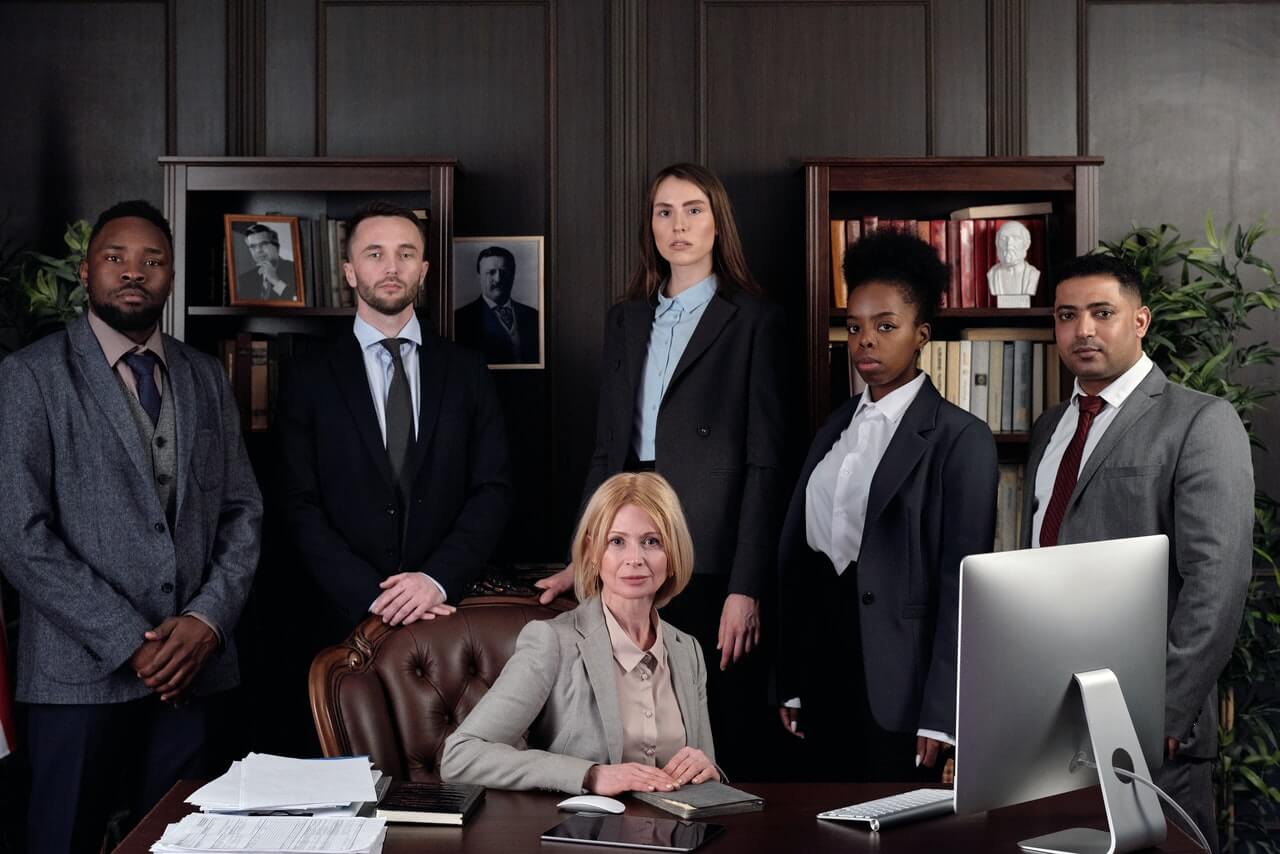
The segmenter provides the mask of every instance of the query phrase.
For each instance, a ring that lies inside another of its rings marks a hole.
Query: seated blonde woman
[[[705,664],[697,641],[660,620],[657,610],[685,587],[692,573],[693,553],[690,534],[676,495],[665,479],[655,473],[625,473],[610,478],[592,495],[575,535],[572,552],[579,607],[552,620],[531,622],[520,632],[515,652],[492,687],[446,742],[440,770],[444,780],[504,789],[544,789],[612,795],[630,791],[670,791],[685,784],[719,780],[707,711]],[[527,732],[528,748],[518,747]]]

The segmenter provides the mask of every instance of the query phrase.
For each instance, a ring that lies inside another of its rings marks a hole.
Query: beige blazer
[[[593,765],[622,762],[623,734],[612,648],[600,598],[594,597],[552,620],[529,622],[519,635],[515,651],[492,687],[447,740],[440,767],[443,780],[503,789],[536,789],[581,793],[584,776]],[[660,620],[673,685],[689,744],[715,759],[707,709],[705,664],[699,645],[691,637]]]

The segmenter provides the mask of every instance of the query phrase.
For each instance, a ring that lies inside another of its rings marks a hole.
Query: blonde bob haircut
[[[655,594],[655,606],[662,607],[688,585],[693,571],[694,554],[691,536],[679,501],[671,485],[660,475],[650,472],[616,474],[601,484],[589,501],[577,528],[572,547],[572,559],[575,567],[574,588],[579,601],[601,594],[600,567],[611,527],[619,510],[627,505],[634,505],[647,513],[655,523],[667,560],[667,578]]]

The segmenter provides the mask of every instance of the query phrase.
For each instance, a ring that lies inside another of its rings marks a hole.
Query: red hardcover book
[[[927,233],[927,237],[923,237],[937,252],[940,260],[945,264],[949,262],[946,244],[946,233],[945,222],[940,220],[921,221],[921,233]],[[949,305],[948,293],[944,292],[941,297],[940,307],[945,308]]]
[[[987,273],[991,266],[994,253],[994,220],[974,220],[974,280],[975,284],[974,305],[979,308],[987,308],[993,305],[987,281]]]
[[[958,252],[961,270],[960,275],[961,298],[959,305],[963,308],[971,308],[976,307],[975,298],[975,263],[974,240],[975,232],[973,220],[963,220],[958,223],[959,227],[959,243]]]
[[[946,260],[949,270],[949,282],[946,300],[947,307],[956,308],[961,307],[961,272],[959,228],[959,221],[945,221]]]

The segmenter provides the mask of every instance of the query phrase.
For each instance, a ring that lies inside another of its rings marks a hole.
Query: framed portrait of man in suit
[[[224,216],[228,281],[231,306],[254,305],[301,307],[305,306],[301,245],[298,218],[293,216],[228,214]]]
[[[510,236],[506,237],[458,237],[453,241],[452,324],[453,339],[456,343],[482,352],[489,367],[496,369],[538,369],[544,367],[544,240],[542,236]]]

